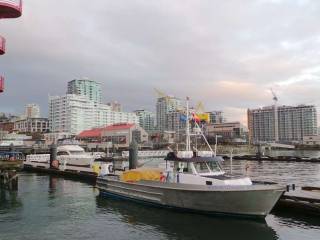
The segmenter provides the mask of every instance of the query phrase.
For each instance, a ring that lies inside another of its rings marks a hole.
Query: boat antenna
[[[190,151],[191,147],[190,146],[190,133],[189,118],[189,97],[187,97],[186,100],[186,151]]]
[[[195,124],[197,128],[198,128],[200,133],[204,140],[211,152],[213,152],[213,150],[204,134],[198,123],[195,121]]]

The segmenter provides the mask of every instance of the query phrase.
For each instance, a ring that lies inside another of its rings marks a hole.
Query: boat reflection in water
[[[100,196],[96,197],[98,211],[101,213],[108,213],[117,214],[120,221],[133,226],[150,229],[156,229],[152,231],[160,232],[166,235],[168,239],[244,239],[248,240],[253,239],[265,240],[278,239],[276,232],[270,227],[269,227],[264,219],[260,219],[252,220],[223,217],[219,217],[175,212],[158,208],[155,208],[137,204],[130,202],[117,200],[110,198],[104,198]]]

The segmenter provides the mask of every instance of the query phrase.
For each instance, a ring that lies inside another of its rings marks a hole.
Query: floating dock
[[[60,176],[66,177],[74,179],[79,179],[84,180],[90,182],[95,182],[97,178],[97,175],[93,173],[91,174],[87,172],[75,171],[66,170],[68,171],[62,171],[57,169],[51,168],[44,168],[38,167],[24,166],[23,170],[28,171],[39,173],[43,173]]]
[[[276,206],[276,210],[287,210],[291,211],[300,212],[304,214],[312,215],[316,215],[320,216],[320,187],[314,187],[306,186],[300,188],[293,191],[286,192],[280,199]]]
[[[285,156],[275,156],[277,157],[267,156],[249,155],[237,155],[232,157],[233,160],[237,160],[256,161],[271,161],[290,162],[305,162],[320,163],[320,158],[313,158],[303,157]],[[227,155],[222,155],[222,156],[225,160],[229,160],[231,156]]]

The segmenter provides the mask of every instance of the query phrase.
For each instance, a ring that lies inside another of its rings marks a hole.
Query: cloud
[[[320,54],[320,30],[318,24],[320,20],[320,3],[316,1],[279,1],[248,0],[244,1],[180,0],[175,1],[163,0],[155,1],[133,0],[96,0],[90,4],[84,0],[68,0],[59,5],[56,0],[35,0],[24,2],[23,16],[18,19],[0,19],[0,32],[7,40],[7,54],[0,58],[0,72],[6,76],[6,92],[0,95],[0,111],[21,113],[24,104],[30,102],[40,103],[44,114],[47,114],[47,95],[65,94],[67,81],[84,76],[88,77],[102,83],[104,96],[104,101],[119,100],[127,111],[141,108],[154,109],[156,100],[155,87],[183,98],[188,95],[196,102],[202,100],[208,110],[220,109],[225,110],[230,119],[245,119],[245,109],[272,104],[271,87],[279,94],[279,101],[289,104],[317,98],[320,87],[319,82]]]

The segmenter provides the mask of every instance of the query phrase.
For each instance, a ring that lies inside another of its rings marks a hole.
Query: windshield
[[[208,166],[206,162],[197,162],[193,164],[195,165],[194,166],[197,172],[200,173],[210,173],[209,167]]]
[[[210,161],[212,162],[208,162],[209,168],[210,166],[211,171],[216,172],[220,172],[221,170],[218,163],[214,161]]]

